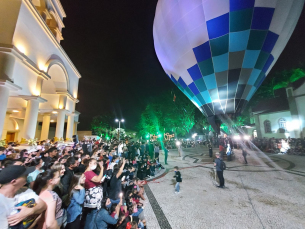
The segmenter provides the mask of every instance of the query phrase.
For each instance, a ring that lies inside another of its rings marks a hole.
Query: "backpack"
[[[224,161],[222,160],[220,160],[220,166],[221,170],[226,170],[226,165]]]

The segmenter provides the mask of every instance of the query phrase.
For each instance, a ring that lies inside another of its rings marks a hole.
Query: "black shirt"
[[[75,169],[75,173],[81,172],[79,173],[84,173],[86,169],[86,166],[82,164],[81,164]]]
[[[113,175],[110,181],[109,196],[110,199],[115,200],[119,199],[120,198],[119,195],[121,191],[122,187],[121,185],[121,181],[120,177],[118,178],[117,179],[116,175]]]

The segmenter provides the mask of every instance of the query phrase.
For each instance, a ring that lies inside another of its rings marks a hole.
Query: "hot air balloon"
[[[248,102],[264,80],[286,45],[297,23],[304,4],[304,0],[169,0],[159,0],[157,4],[153,28],[154,44],[157,56],[164,70],[168,76],[179,88],[200,110],[208,119],[214,130],[219,131],[219,124],[216,117],[231,117],[240,114]]]

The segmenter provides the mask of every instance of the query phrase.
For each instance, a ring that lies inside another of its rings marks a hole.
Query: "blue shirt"
[[[38,175],[39,174],[45,171],[43,170],[39,171],[41,170],[36,170],[34,171],[27,176],[27,182],[28,184],[36,180],[36,179]]]
[[[70,201],[70,204],[67,209],[67,223],[69,223],[74,222],[77,217],[82,213],[82,204],[84,203],[85,197],[85,190],[84,188],[82,189],[73,191],[73,194]]]

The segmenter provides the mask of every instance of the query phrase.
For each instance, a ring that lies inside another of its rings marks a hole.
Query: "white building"
[[[255,124],[255,128],[254,132],[256,132],[259,138],[265,137],[270,138],[274,137],[277,138],[285,138],[289,137],[294,138],[301,138],[305,137],[305,78],[301,78],[288,86],[287,88],[280,89],[282,92],[279,97],[262,101],[256,106],[252,108],[252,112],[254,116]]]
[[[75,106],[77,102],[78,84],[81,76],[59,43],[63,39],[61,31],[64,27],[63,18],[67,16],[59,0],[0,0],[0,37],[0,139],[5,139],[8,141],[21,141],[22,139],[45,139],[54,137],[61,138],[71,138],[73,134],[77,132],[77,127],[79,112],[75,111]],[[65,122],[67,122],[67,126],[65,131]]]

